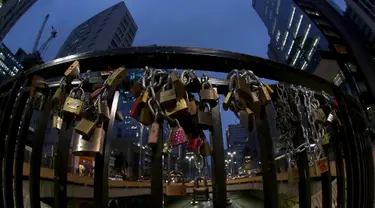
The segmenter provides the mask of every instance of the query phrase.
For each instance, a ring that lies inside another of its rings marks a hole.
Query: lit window
[[[282,51],[284,47],[289,34],[289,31],[286,31],[284,37],[282,45]]]
[[[292,63],[292,66],[294,66],[297,60],[298,59],[301,52],[299,48],[296,54]]]
[[[301,44],[301,48],[303,48],[304,44],[309,33],[311,28],[311,24],[310,23],[307,29],[306,28],[305,34],[303,40]]]
[[[346,49],[347,48],[341,45],[335,44],[334,43],[334,47],[336,51],[342,54],[347,54],[348,53]]]
[[[291,16],[289,20],[288,29],[290,28],[293,21],[294,16],[296,8],[293,6],[291,7],[293,7],[292,10]]]
[[[344,77],[341,71],[335,76],[334,80],[333,78],[333,83],[338,86],[343,82],[344,78]]]
[[[278,43],[280,36],[280,31],[278,29],[276,36],[276,43]]]
[[[4,54],[0,52],[0,58],[3,60],[5,60],[5,58]]]
[[[305,69],[307,66],[307,61],[304,61],[304,63],[301,68],[302,70],[306,70]]]
[[[301,24],[303,19],[303,15],[300,15],[300,17],[295,31],[294,36],[295,37],[296,37],[299,31],[300,27]]]
[[[316,38],[312,46],[308,55],[308,59],[310,60],[313,52],[315,49],[320,39],[320,37]]]
[[[290,46],[290,47],[287,53],[287,58],[289,56],[293,47],[295,41],[293,39]]]
[[[356,65],[352,64],[354,63],[347,62],[346,64],[345,62],[346,67],[352,72],[357,72],[357,68]]]
[[[317,16],[319,16],[321,15],[317,12],[309,10],[306,9],[306,11],[305,9],[306,13]]]

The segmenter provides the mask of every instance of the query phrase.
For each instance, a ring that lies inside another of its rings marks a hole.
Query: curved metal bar
[[[28,94],[24,92],[21,92],[22,88],[28,84],[28,79],[25,79],[20,89],[14,102],[14,105],[10,115],[12,115],[10,119],[9,126],[7,134],[7,137],[4,162],[4,189],[5,203],[5,207],[14,208],[13,187],[13,170],[14,154],[16,142],[16,138],[19,126],[23,111],[18,109],[25,104],[28,97]]]
[[[15,204],[17,208],[22,208],[24,207],[23,200],[23,168],[25,148],[27,139],[27,136],[29,131],[29,127],[32,116],[33,111],[32,106],[34,99],[33,97],[28,97],[30,98],[26,101],[25,108],[23,114],[24,114],[22,120],[21,118],[20,127],[18,131],[16,142],[17,140],[15,151],[15,156],[14,179],[14,188],[15,200]]]
[[[159,46],[157,47],[134,47],[101,51],[97,51],[78,54],[56,59],[28,70],[24,75],[29,76],[40,72],[46,78],[61,74],[65,71],[74,60],[79,60],[81,69],[89,69],[99,71],[108,67],[109,62],[112,68],[119,67],[126,63],[127,68],[143,68],[145,65],[163,69],[177,68],[182,69],[191,69],[193,68],[208,71],[212,71],[228,73],[233,69],[238,68],[250,69],[259,77],[305,86],[317,90],[323,90],[331,95],[332,89],[338,87],[319,77],[305,71],[293,68],[284,64],[253,56],[221,50],[217,50],[189,47],[167,47]],[[19,77],[17,76],[0,86],[0,91],[11,83]]]

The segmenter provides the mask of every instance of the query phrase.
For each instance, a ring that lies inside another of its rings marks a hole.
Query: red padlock
[[[202,140],[200,138],[196,138],[194,139],[190,139],[188,144],[187,149],[190,152],[198,152],[200,151],[200,147],[202,144]]]
[[[134,103],[130,112],[130,116],[135,119],[139,118],[141,110],[139,103],[140,105],[140,99],[139,97],[135,99]]]

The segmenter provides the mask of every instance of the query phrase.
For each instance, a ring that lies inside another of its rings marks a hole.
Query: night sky
[[[135,0],[124,0],[139,28],[133,43],[134,47],[153,44],[171,46],[189,46],[227,50],[267,58],[267,47],[269,40],[266,28],[253,8],[251,0]],[[48,61],[54,59],[59,49],[74,28],[97,13],[119,2],[119,0],[63,0],[38,0],[34,5],[20,20],[13,28],[3,41],[14,53],[20,46],[27,52],[31,51],[38,32],[46,14],[52,13],[46,26],[40,44],[48,38],[51,26],[55,27],[59,33],[44,56],[44,60]],[[223,112],[223,133],[228,124],[238,121],[230,112]],[[208,76],[223,78],[224,74],[207,73]],[[344,0],[334,0],[340,7],[345,8]]]

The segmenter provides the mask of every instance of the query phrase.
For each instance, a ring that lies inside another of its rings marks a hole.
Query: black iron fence
[[[295,85],[302,85],[318,92],[324,91],[337,100],[337,125],[332,125],[332,131],[336,132],[330,139],[330,147],[323,150],[334,152],[337,186],[337,207],[372,207],[374,191],[373,153],[363,110],[359,104],[334,85],[320,78],[301,70],[298,70],[282,64],[247,55],[223,51],[196,48],[176,47],[134,47],[100,52],[90,52],[58,59],[33,68],[17,75],[0,86],[0,150],[0,156],[3,160],[3,164],[0,168],[0,202],[0,207],[23,207],[23,179],[25,150],[31,117],[34,109],[40,110],[41,114],[33,135],[29,177],[30,184],[29,189],[31,207],[35,208],[40,207],[40,178],[46,129],[54,104],[52,99],[59,84],[46,82],[35,83],[35,75],[42,77],[46,80],[62,76],[73,61],[79,61],[81,74],[90,71],[101,71],[110,68],[115,69],[119,67],[134,68],[143,68],[147,66],[158,69],[193,69],[228,73],[235,69],[251,69],[257,76]],[[256,129],[260,132],[258,136],[264,195],[264,207],[279,207],[277,173],[272,137],[268,125],[268,118],[263,105],[261,113],[256,121]],[[105,124],[106,134],[101,154],[95,155],[94,197],[95,207],[108,207],[109,199],[108,170],[111,147],[110,142],[114,135],[112,128],[114,124],[119,97],[115,87],[108,95],[110,110],[109,121]],[[54,159],[54,207],[67,207],[67,191],[71,137],[74,130],[74,118],[65,116],[60,129]],[[210,132],[212,144],[212,187],[214,207],[225,207],[227,203],[227,190],[222,129],[220,107],[217,105],[211,108],[211,114],[214,119]],[[159,139],[152,149],[151,203],[153,207],[163,207],[164,184],[162,163],[163,131],[159,131]],[[306,149],[300,149],[296,158],[296,164],[298,173],[299,207],[310,207],[312,194],[308,153]],[[332,181],[331,170],[320,174],[323,207],[332,207]],[[225,94],[229,91],[228,80],[210,79],[210,84],[217,89],[218,94]],[[297,125],[296,136],[293,141],[295,147],[304,143],[304,128]],[[200,86],[185,86],[188,92],[199,92]],[[132,87],[123,82],[120,87]],[[80,83],[73,81],[70,87]],[[297,118],[294,122],[304,122]],[[296,105],[294,111],[300,111]],[[40,99],[37,94],[45,97]],[[159,128],[164,129],[161,123]]]

